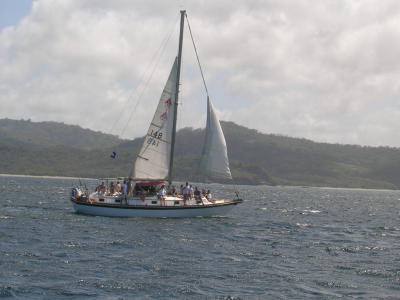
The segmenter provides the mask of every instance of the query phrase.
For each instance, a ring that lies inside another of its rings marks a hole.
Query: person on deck
[[[111,181],[109,191],[110,195],[113,195],[114,193],[114,183],[112,182]]]
[[[196,200],[197,200],[201,199],[201,195],[200,190],[199,191],[197,187],[195,187],[194,192],[194,196]]]
[[[103,182],[98,186],[96,187],[95,191],[99,193],[97,194],[104,194],[106,189],[104,182]]]
[[[148,190],[148,194],[153,195],[157,194],[156,193],[156,190],[155,185],[154,187],[153,185],[149,187]]]
[[[212,198],[212,194],[211,194],[210,190],[208,190],[206,196],[207,200],[211,202],[213,202]]]
[[[136,183],[133,189],[133,194],[136,196],[143,195],[145,194],[145,190],[139,185]]]
[[[176,188],[177,187],[173,186],[171,188],[171,193],[174,197],[176,195],[177,191],[176,192]]]
[[[192,199],[193,199],[194,194],[194,190],[192,185],[190,185],[189,194],[189,198]]]
[[[126,182],[126,180],[124,180],[122,185],[121,188],[123,195],[124,195],[126,196],[128,192],[128,186]]]
[[[162,185],[158,193],[158,197],[159,199],[163,199],[166,195],[166,190],[164,185]]]
[[[166,185],[162,185],[157,195],[161,205],[165,205],[165,197],[167,192],[165,186]]]
[[[121,191],[121,185],[119,181],[118,180],[114,187],[114,191],[118,193],[122,192]]]
[[[184,204],[186,204],[186,201],[189,200],[190,192],[190,187],[188,183],[186,181],[186,183],[185,187],[184,187],[182,192],[184,200]]]

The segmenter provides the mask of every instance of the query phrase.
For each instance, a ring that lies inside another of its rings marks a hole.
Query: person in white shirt
[[[165,205],[165,200],[166,192],[165,185],[162,185],[162,186],[158,192],[158,199],[160,200],[160,204],[163,205]]]
[[[183,189],[184,204],[186,204],[186,200],[190,199],[189,198],[190,192],[190,187],[188,183],[186,181],[186,184],[184,188]]]
[[[122,194],[124,198],[125,204],[129,204],[127,202],[128,186],[126,180],[124,180],[121,186],[120,191]]]
[[[194,190],[192,186],[193,185],[190,185],[189,192],[189,198],[192,199],[194,194]]]
[[[160,189],[158,193],[159,198],[161,198],[165,197],[166,193],[166,190],[164,185],[162,185],[162,187]]]
[[[206,196],[207,200],[211,202],[213,202],[212,199],[212,195],[210,191],[211,190],[208,190]]]

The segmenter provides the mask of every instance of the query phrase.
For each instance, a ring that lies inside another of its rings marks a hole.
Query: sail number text
[[[157,147],[159,143],[160,140],[162,140],[162,132],[151,130],[151,132],[147,140],[147,144],[152,145]]]

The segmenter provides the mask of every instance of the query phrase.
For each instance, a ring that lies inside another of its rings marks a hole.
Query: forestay
[[[140,151],[135,162],[133,174],[134,178],[149,179],[166,179],[168,175],[170,159],[172,133],[173,127],[174,111],[173,107],[175,98],[176,89],[177,67],[177,60],[175,60],[167,82],[163,91],[156,111]]]
[[[214,176],[231,179],[232,178],[229,166],[229,162],[227,152],[227,148],[226,143],[222,129],[214,108],[209,98],[207,98],[207,117],[206,132],[205,143],[203,148],[202,157],[200,163],[200,172],[208,176]]]

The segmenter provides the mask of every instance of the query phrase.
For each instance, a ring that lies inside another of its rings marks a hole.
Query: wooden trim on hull
[[[208,205],[171,207],[161,206],[140,206],[97,203],[85,203],[71,199],[74,205],[74,208],[76,212],[85,214],[103,216],[120,217],[154,217],[158,218],[169,217],[184,217],[207,216],[215,216],[222,215],[230,211],[233,206],[242,202],[242,199],[233,200],[227,203]]]

